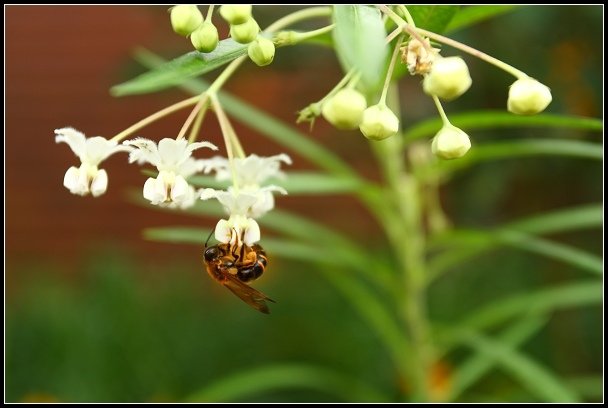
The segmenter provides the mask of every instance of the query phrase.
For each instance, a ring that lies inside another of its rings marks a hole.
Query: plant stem
[[[273,32],[283,28],[291,25],[297,22],[311,18],[317,17],[321,17],[330,16],[332,13],[332,7],[328,6],[320,6],[318,7],[312,7],[297,11],[288,15],[283,17],[272,24],[263,31],[266,32]]]
[[[305,32],[287,31],[277,33],[277,38],[283,39],[276,44],[278,46],[293,45],[306,40],[331,31],[335,27],[335,23],[315,30]]]
[[[194,104],[200,99],[200,95],[195,96],[174,104],[159,111],[143,119],[124,130],[116,135],[111,139],[118,142],[126,137],[151,123],[161,118],[179,110]]]
[[[234,139],[232,135],[234,132],[226,115],[216,95],[210,95],[211,103],[218,119],[226,148],[228,158],[232,176],[233,186],[237,193],[239,188],[237,180],[234,162],[234,156],[233,147]]]
[[[214,9],[215,5],[210,5],[208,9],[206,18],[205,19],[206,23],[207,21],[211,22],[212,16]]]
[[[380,99],[379,104],[386,104],[386,98],[388,89],[390,85],[395,64],[400,48],[403,38],[401,37],[397,42],[395,46],[387,72],[382,92]]]
[[[191,129],[188,141],[189,143],[193,143],[196,139],[200,129],[203,120],[206,113],[207,109],[203,109],[198,112],[198,113],[195,121]]]
[[[208,100],[208,97],[206,93],[200,94],[200,99],[198,103],[197,103],[184,123],[177,136],[175,140],[179,140],[184,137],[193,120],[204,107]]]
[[[439,99],[436,95],[432,95],[432,98],[436,106],[442,120],[444,126],[448,125],[452,125],[451,124],[443,108]]]
[[[422,187],[414,176],[406,170],[404,160],[404,140],[397,135],[381,142],[371,142],[388,186],[386,201],[392,203],[392,222],[397,228],[385,227],[389,241],[400,265],[403,288],[400,298],[406,326],[414,353],[408,362],[411,366],[410,375],[414,391],[413,400],[426,401],[430,399],[427,381],[432,363],[432,350],[426,306],[425,277],[426,273],[425,254],[425,237],[421,205],[421,193]],[[391,109],[396,113],[400,109]]]
[[[493,65],[509,73],[519,79],[526,78],[529,76],[528,75],[512,66],[474,48],[439,34],[413,26],[409,24],[393,11],[385,5],[378,5],[377,7],[388,16],[400,27],[406,32],[412,36],[416,33],[424,35],[434,40],[458,49]]]

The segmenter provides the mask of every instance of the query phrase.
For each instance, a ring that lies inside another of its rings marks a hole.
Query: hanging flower
[[[239,190],[252,195],[256,197],[255,202],[250,206],[248,215],[252,217],[257,218],[274,208],[274,201],[273,192],[279,192],[282,194],[287,194],[284,188],[275,185],[261,186],[266,180],[274,178],[284,179],[285,175],[280,169],[281,163],[291,164],[292,162],[289,156],[285,154],[281,154],[268,157],[261,157],[253,154],[243,158],[234,159],[235,180]],[[208,174],[211,170],[216,172],[216,179],[220,181],[233,179],[229,159],[220,156],[207,160],[204,171]]]
[[[201,190],[200,198],[204,200],[215,198],[222,204],[229,216],[228,220],[220,220],[216,226],[215,235],[216,239],[221,242],[239,246],[243,244],[250,246],[260,240],[260,229],[255,219],[261,216],[274,208],[274,201],[273,192],[287,194],[286,190],[279,186],[273,185],[261,186],[265,181],[271,178],[284,178],[285,174],[280,169],[281,163],[291,164],[291,159],[285,153],[269,157],[261,157],[254,154],[245,158],[233,160],[234,170],[234,180],[229,160],[220,156],[205,161],[205,172],[215,171],[217,180],[233,180],[236,184],[225,190],[216,190],[208,188]]]
[[[164,138],[157,144],[153,141],[142,138],[124,141],[123,144],[138,148],[130,153],[129,159],[131,163],[136,161],[140,164],[149,163],[157,167],[159,174],[155,179],[151,177],[146,180],[143,190],[143,196],[153,204],[163,206],[185,208],[191,207],[195,203],[197,195],[194,189],[186,180],[195,173],[202,171],[205,165],[206,160],[197,160],[191,157],[193,151],[204,147],[217,150],[216,146],[208,142],[201,142],[189,143],[184,139],[177,140],[169,138]]]
[[[83,196],[90,194],[96,197],[102,194],[107,190],[108,182],[107,172],[103,169],[99,169],[99,164],[114,153],[122,151],[132,151],[131,147],[118,145],[116,141],[106,139],[100,136],[91,137],[87,139],[83,133],[71,127],[54,130],[56,135],[55,139],[57,143],[63,142],[68,144],[71,149],[81,160],[81,166],[77,168],[73,166],[69,168],[65,174],[63,184],[71,193]]]

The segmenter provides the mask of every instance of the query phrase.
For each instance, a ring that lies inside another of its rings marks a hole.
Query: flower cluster
[[[230,26],[230,37],[235,41],[242,44],[248,44],[248,54],[251,60],[259,66],[269,65],[273,61],[275,52],[275,45],[272,41],[260,34],[260,27],[252,15],[252,5],[223,5],[220,9],[220,15]],[[219,41],[218,31],[212,20],[214,6],[210,6],[207,17],[203,18],[202,14],[196,5],[179,5],[171,8],[171,21],[174,31],[178,34],[190,37],[193,47],[200,52],[207,53],[214,51],[218,45]]]
[[[274,208],[274,193],[288,194],[285,189],[276,185],[263,185],[267,180],[286,177],[280,169],[281,163],[291,164],[291,159],[285,154],[268,157],[261,157],[253,154],[246,157],[233,159],[233,164],[229,159],[218,156],[208,159],[195,159],[191,154],[196,150],[203,148],[217,150],[216,146],[209,142],[196,142],[190,143],[184,139],[165,138],[156,143],[150,139],[140,138],[124,141],[121,146],[115,141],[98,136],[87,139],[84,134],[72,128],[63,128],[55,131],[57,143],[65,141],[81,160],[81,166],[69,168],[64,177],[64,185],[74,194],[99,196],[107,190],[108,178],[106,171],[98,168],[101,162],[116,152],[129,152],[129,163],[147,164],[157,167],[158,175],[147,179],[143,187],[143,197],[154,205],[172,208],[186,209],[193,206],[198,199],[206,200],[216,198],[224,207],[229,216],[228,220],[219,220],[215,230],[215,235],[219,242],[250,246],[260,240],[260,229],[255,219],[263,215]],[[218,190],[207,188],[197,190],[187,181],[191,176],[202,172],[207,173],[214,172],[217,180],[232,180],[234,184],[225,190]]]
[[[219,190],[208,188],[201,190],[200,198],[204,200],[215,198],[221,203],[229,216],[228,220],[220,219],[215,230],[215,236],[218,241],[239,246],[243,244],[250,246],[261,238],[258,224],[255,220],[274,208],[274,200],[273,193],[288,194],[285,189],[276,185],[263,185],[267,180],[286,177],[280,169],[281,163],[291,164],[291,159],[286,154],[282,154],[269,157],[260,157],[254,154],[243,158],[234,158],[232,165],[228,159],[221,157],[216,157],[207,161],[205,172],[214,172],[217,180],[232,180],[233,184],[225,190]]]
[[[376,6],[396,24],[395,31],[387,37],[389,41],[397,37],[394,54],[385,79],[385,84],[381,98],[376,104],[369,106],[366,97],[357,89],[359,73],[350,71],[339,84],[320,101],[302,110],[298,121],[313,121],[317,116],[321,115],[336,128],[343,130],[359,129],[364,136],[371,140],[382,140],[399,133],[399,119],[386,104],[386,92],[390,82],[397,53],[401,50],[401,60],[407,67],[410,75],[422,75],[422,88],[425,93],[433,98],[443,122],[443,126],[432,140],[432,151],[436,156],[445,159],[461,158],[472,146],[467,134],[450,123],[439,100],[451,101],[463,95],[473,84],[466,62],[459,56],[443,56],[440,49],[432,47],[430,40],[451,45],[493,64],[517,77],[509,90],[507,105],[508,110],[515,114],[530,115],[542,112],[552,100],[551,93],[548,87],[505,63],[455,41],[431,32],[417,29],[412,18],[404,6],[396,6],[408,22],[387,6]]]

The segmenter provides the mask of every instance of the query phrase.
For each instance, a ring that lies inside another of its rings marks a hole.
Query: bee
[[[242,244],[239,248],[223,243],[217,245],[209,246],[205,243],[204,260],[207,272],[212,278],[227,288],[233,293],[250,306],[263,313],[269,314],[269,309],[266,301],[275,302],[261,292],[249,286],[248,284],[262,275],[268,262],[265,251],[260,245],[256,244],[250,247]]]

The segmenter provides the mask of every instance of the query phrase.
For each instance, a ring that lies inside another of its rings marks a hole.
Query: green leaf
[[[204,74],[222,66],[235,59],[247,53],[247,44],[241,44],[229,38],[219,42],[218,47],[213,51],[209,53],[201,53],[196,51],[188,53],[159,66],[135,78],[115,86],[110,90],[113,96],[121,96],[154,92],[181,84],[191,77]]]
[[[286,189],[290,195],[301,195],[312,194],[316,195],[323,194],[339,194],[356,192],[367,186],[357,179],[340,177],[320,173],[310,172],[292,172],[290,171],[285,179],[269,179],[267,184],[280,186]],[[230,180],[218,181],[212,176],[193,176],[188,181],[193,185],[199,187],[220,188],[224,188],[231,184]]]
[[[589,205],[555,211],[521,219],[507,224],[506,228],[519,231],[537,234],[544,234],[561,232],[586,228],[593,228],[602,226],[603,222],[603,204],[591,204]]]
[[[491,370],[497,362],[493,357],[481,352],[477,352],[458,366],[454,376],[454,380],[450,392],[450,396],[449,400],[453,401],[459,397],[466,389],[473,385]],[[547,324],[547,317],[541,317],[533,316],[533,317],[522,319],[500,333],[498,337],[500,342],[511,348],[516,349],[535,334]]]
[[[360,280],[354,279],[352,275],[344,271],[329,270],[324,267],[317,270],[352,304],[355,309],[372,328],[376,331],[391,355],[397,367],[407,372],[406,358],[408,345],[407,339],[402,334],[394,318],[385,305],[379,300],[379,296]],[[351,268],[351,260],[356,258],[355,253],[349,252],[342,256],[334,246],[305,244],[291,240],[282,239],[264,238],[264,246],[271,255],[307,262],[316,262],[329,265],[336,265]],[[159,228],[151,228],[144,230],[144,236],[148,239],[166,242],[194,244],[203,247],[204,241],[209,234],[208,230],[189,227],[163,227]],[[370,273],[378,273],[377,269],[369,268]]]
[[[246,399],[283,389],[305,389],[319,391],[340,399],[346,402],[389,402],[386,393],[373,388],[354,377],[332,370],[307,364],[272,364],[265,366],[243,370],[223,378],[218,379],[202,388],[186,399],[189,402],[232,402]]]
[[[431,165],[416,172],[417,177],[436,177],[437,172],[454,172],[485,161],[492,161],[500,159],[513,159],[523,157],[553,155],[598,160],[603,160],[603,146],[598,143],[574,140],[544,139],[524,139],[485,143],[476,145],[463,157],[456,160],[443,160],[437,161]]]
[[[603,399],[604,381],[601,375],[597,375],[579,376],[566,379],[566,382],[571,389],[575,390],[578,394],[587,399],[599,402]]]
[[[599,279],[585,282],[574,283],[536,290],[531,292],[514,295],[498,300],[491,304],[487,305],[456,323],[453,327],[465,327],[479,330],[500,324],[516,316],[548,314],[558,309],[600,304],[603,300],[602,283]]]
[[[450,115],[450,120],[452,124],[463,129],[468,133],[473,130],[480,129],[489,129],[519,127],[544,127],[564,129],[574,129],[594,131],[603,131],[603,123],[600,119],[552,114],[542,114],[530,116],[525,116],[515,115],[507,112],[490,110],[483,111],[474,111]],[[405,140],[410,141],[433,136],[441,129],[442,123],[440,117],[419,122],[405,131],[404,136]]]
[[[531,236],[527,234],[516,231],[510,231],[506,230],[501,232],[496,236],[501,242],[526,251],[547,256],[547,257],[563,261],[598,275],[603,275],[603,262],[602,258],[582,250],[566,245]]]
[[[336,25],[333,31],[336,51],[345,71],[349,71],[354,68],[361,74],[361,80],[369,94],[375,92],[381,84],[385,73],[385,61],[389,50],[385,42],[386,32],[379,10],[373,7],[360,5],[334,5],[334,21]]]
[[[407,6],[407,9],[410,13],[417,27],[438,33],[442,33],[448,25],[454,16],[458,14],[459,6],[451,6],[447,5],[435,6],[425,6]]]
[[[457,14],[450,21],[445,30],[447,32],[451,32],[468,27],[475,24],[493,17],[512,11],[521,6],[513,5],[474,5],[472,6],[463,6]]]
[[[283,146],[294,151],[311,162],[333,174],[358,178],[358,174],[339,157],[316,142],[312,141],[310,137],[289,125],[272,117],[263,111],[221,90],[219,96],[225,110],[238,120]],[[157,66],[163,62],[161,58],[146,50],[140,50],[135,54],[136,59],[146,66],[151,67]],[[183,88],[194,95],[200,94],[208,87],[208,83],[199,79],[193,79],[182,85]]]
[[[459,335],[463,343],[476,351],[493,359],[508,373],[515,379],[519,381],[522,386],[542,401],[551,402],[578,402],[580,399],[578,395],[568,387],[566,383],[560,379],[548,369],[524,354],[519,352],[508,345],[471,330],[459,330]]]
[[[558,210],[524,218],[498,227],[493,231],[511,230],[535,234],[544,234],[564,232],[585,228],[601,227],[603,223],[603,207],[601,203],[568,209]],[[478,234],[478,231],[466,230],[461,229],[449,231],[433,238],[430,243],[430,249],[435,249],[440,246],[450,246],[455,247],[434,257],[429,264],[429,283],[448,268],[494,248],[498,245],[505,243],[494,239],[489,239],[485,234]]]
[[[489,249],[498,245],[507,245],[530,252],[542,255],[565,262],[598,275],[602,275],[603,271],[603,263],[601,258],[595,255],[579,249],[563,244],[535,237],[526,233],[504,228],[492,231],[466,230],[462,229],[458,230],[454,230],[434,242],[434,244],[465,246],[474,246],[480,251],[484,251]]]
[[[282,258],[296,260],[302,262],[315,262],[330,265],[344,266],[349,264],[345,257],[333,256],[324,249],[292,240],[269,238],[264,238],[264,248],[274,256]],[[148,228],[143,230],[143,234],[144,238],[152,241],[166,242],[178,244],[190,244],[198,246],[202,249],[210,231],[202,228],[188,227],[173,226],[169,227]]]

